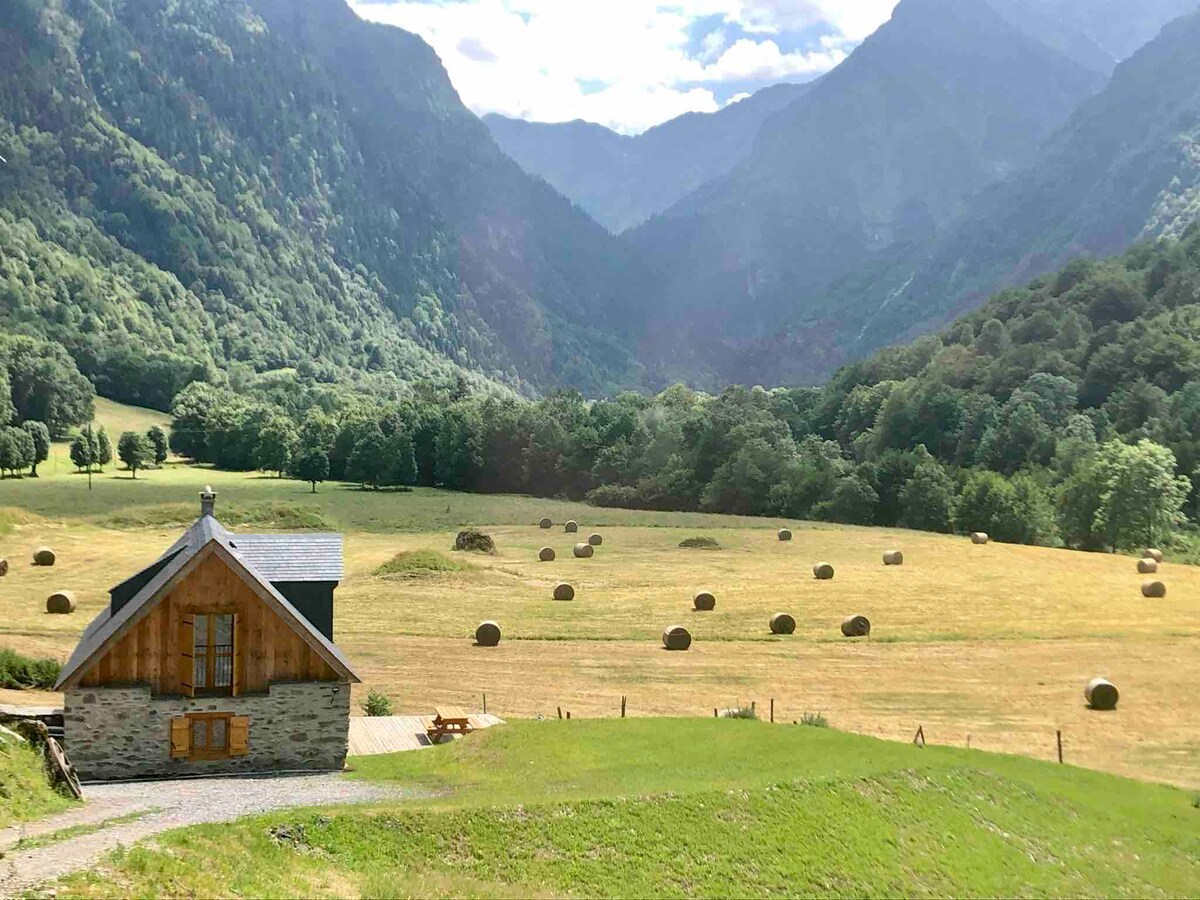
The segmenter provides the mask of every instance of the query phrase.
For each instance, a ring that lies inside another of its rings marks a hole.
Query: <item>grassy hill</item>
[[[220,893],[232,896],[736,896],[757,895],[878,896],[1185,896],[1200,889],[1200,811],[1187,793],[1057,765],[971,751],[912,747],[809,727],[775,726],[745,720],[666,720],[517,722],[435,750],[358,760],[358,777],[394,782],[411,796],[391,805],[275,815],[169,833],[155,844],[116,853],[98,872],[72,877],[60,886],[60,896],[172,896]]]

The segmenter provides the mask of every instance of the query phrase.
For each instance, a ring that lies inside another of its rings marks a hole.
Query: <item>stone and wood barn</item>
[[[214,517],[215,494],[208,488],[201,495],[201,517],[155,563],[110,590],[110,604],[91,622],[62,672],[56,688],[65,692],[64,729],[67,750],[82,780],[100,780],[223,773],[342,769],[347,751],[351,684],[360,680],[333,641],[333,594],[343,575],[341,535],[322,534],[231,534]]]

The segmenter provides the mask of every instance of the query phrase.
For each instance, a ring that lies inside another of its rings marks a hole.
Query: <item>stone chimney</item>
[[[214,515],[214,511],[217,494],[211,487],[206,485],[204,489],[200,492],[201,510],[201,517]]]

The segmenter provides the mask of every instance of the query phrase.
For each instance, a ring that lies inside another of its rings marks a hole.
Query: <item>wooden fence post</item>
[[[486,693],[483,693],[483,714],[486,715],[487,713],[487,704]]]
[[[775,718],[775,703],[774,698],[770,698],[770,722],[774,724]]]
[[[1063,762],[1063,755],[1062,732],[1060,728],[1056,733],[1057,753],[1058,761],[1061,765]]]
[[[718,718],[718,709],[714,707],[713,712],[714,718]]]
[[[558,717],[560,720],[563,719],[563,715],[561,706],[560,705],[557,709]]]
[[[626,717],[626,704],[627,698],[623,695],[621,698],[621,710],[620,714],[622,718]]]

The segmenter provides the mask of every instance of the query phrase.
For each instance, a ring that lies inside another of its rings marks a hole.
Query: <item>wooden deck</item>
[[[356,716],[350,718],[349,741],[349,756],[359,756],[381,754],[426,748],[432,746],[426,733],[432,722],[433,716],[409,716],[363,717]],[[504,724],[503,720],[490,714],[470,714],[469,719],[470,725],[476,730]],[[458,738],[448,736],[442,739],[443,744]]]

